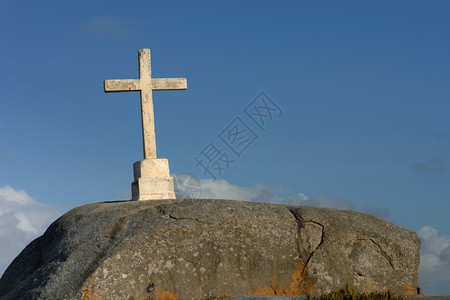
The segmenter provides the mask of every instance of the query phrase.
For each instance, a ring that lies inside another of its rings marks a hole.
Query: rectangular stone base
[[[175,199],[173,178],[170,176],[168,163],[168,159],[144,159],[146,160],[139,161],[133,164],[134,177],[135,181],[131,184],[132,190],[132,200],[150,200],[171,199]]]
[[[132,183],[132,200],[148,200],[171,199],[175,199],[174,186],[172,177],[155,177],[153,178],[140,178]]]

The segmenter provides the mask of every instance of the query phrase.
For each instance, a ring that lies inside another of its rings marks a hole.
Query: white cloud
[[[35,238],[42,234],[51,222],[55,220],[61,214],[55,208],[43,205],[33,199],[24,190],[16,190],[9,186],[0,187],[0,245],[3,245],[0,249],[0,274],[2,274],[7,267],[25,246]]]
[[[272,203],[301,206],[312,206],[334,208],[346,210],[359,210],[383,218],[388,219],[390,215],[386,208],[381,208],[365,206],[360,210],[355,204],[348,200],[329,196],[320,196],[310,199],[304,193],[299,193],[289,197],[280,197],[274,192],[279,188],[258,184],[252,187],[242,187],[228,183],[226,180],[198,179],[188,174],[179,174],[174,176],[175,190],[178,198],[192,198],[241,200],[248,201]]]
[[[86,21],[81,24],[81,28],[86,32],[91,35],[95,36],[118,37],[122,38],[127,37],[133,34],[133,30],[131,28],[131,22],[125,19],[115,18],[108,16],[99,16]]]
[[[241,200],[250,201],[268,202],[270,203],[276,201],[276,195],[268,188],[262,184],[258,184],[252,187],[242,187],[228,183],[226,180],[222,180],[202,179],[201,182],[202,189],[204,192],[204,196],[208,198],[221,199]]]
[[[276,199],[276,195],[266,186],[259,184],[252,187],[242,187],[228,183],[226,180],[200,179],[200,180],[188,174],[180,174],[174,175],[175,187],[175,191],[177,195],[177,198],[192,198],[215,199],[237,200],[267,202],[274,202]]]
[[[300,199],[300,201],[296,201],[291,197],[284,199],[283,203],[287,202],[286,204],[298,205],[313,206],[322,207],[335,208],[345,210],[356,210],[356,205],[350,201],[345,199],[342,199],[327,195],[320,196],[310,199],[307,198],[304,194],[300,194],[300,197],[305,199]],[[294,198],[299,198],[297,194]]]
[[[418,231],[422,241],[421,252],[421,262],[419,270],[419,280],[422,288],[426,295],[428,290],[441,295],[446,294],[446,295],[450,294],[450,236],[439,235],[438,231],[430,226],[425,226]]]

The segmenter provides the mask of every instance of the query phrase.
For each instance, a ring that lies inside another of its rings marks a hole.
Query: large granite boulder
[[[80,295],[97,295],[104,299],[138,299],[171,293],[179,295],[181,299],[192,299],[212,295],[221,296],[225,294],[239,296],[258,293],[294,294],[328,292],[349,285],[362,291],[390,289],[398,294],[417,293],[420,241],[416,233],[381,219],[357,212],[313,207],[298,207],[239,201],[213,200],[184,200],[118,202],[90,204],[73,209],[54,222],[43,235],[30,243],[10,265],[0,280],[0,299],[80,299]]]

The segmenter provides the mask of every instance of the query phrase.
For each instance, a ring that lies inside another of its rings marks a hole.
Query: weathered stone
[[[290,210],[299,222],[300,226],[300,234],[299,245],[301,256],[307,263],[310,275],[314,280],[318,289],[325,292],[329,292],[348,284],[363,291],[370,290],[382,290],[388,287],[398,294],[407,289],[411,293],[417,291],[417,271],[420,261],[420,240],[416,234],[396,225],[373,216],[352,211],[342,211],[334,209],[311,207],[289,207]]]
[[[245,296],[251,291],[270,292],[274,290],[288,292],[325,292],[340,288],[348,284],[360,290],[390,289],[397,293],[406,293],[405,287],[416,290],[419,259],[420,241],[415,233],[383,220],[362,213],[310,207],[296,207],[240,201],[210,200],[164,200],[89,204],[72,210],[53,223],[43,236],[30,243],[13,262],[0,280],[0,299],[79,299],[82,288],[89,285],[92,278],[94,293],[98,295],[102,291],[104,299],[138,299],[145,296],[155,297],[158,292],[169,291],[185,299],[201,298],[210,295],[224,295]]]

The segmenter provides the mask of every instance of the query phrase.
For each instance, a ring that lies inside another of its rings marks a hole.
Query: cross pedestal
[[[146,159],[133,163],[134,181],[132,184],[132,200],[141,200],[164,199],[175,199],[174,186],[173,179],[170,175],[169,170],[168,160],[163,158]]]
[[[183,90],[187,88],[187,83],[185,78],[151,78],[150,49],[142,49],[138,51],[139,61],[139,79],[107,80],[104,81],[104,88],[105,92],[139,91],[141,98],[141,113],[143,141],[144,159],[133,164],[134,178],[132,185],[132,200],[146,200],[175,199],[173,179],[170,175],[168,161],[167,159],[158,159],[156,156],[156,142],[154,122],[153,99],[152,92],[156,90]]]

